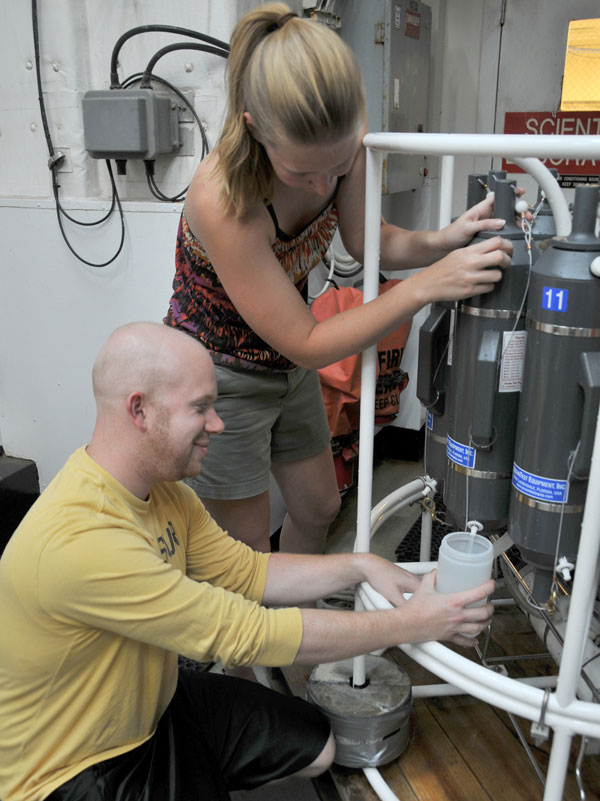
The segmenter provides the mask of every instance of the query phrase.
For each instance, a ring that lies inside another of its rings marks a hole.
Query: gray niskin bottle
[[[526,561],[535,567],[533,594],[536,602],[543,603],[550,597],[556,558],[573,562],[576,556],[585,501],[600,391],[600,277],[600,240],[594,235],[600,193],[597,185],[576,187],[572,232],[567,238],[555,237],[547,251],[537,261],[532,272],[527,311],[527,341],[523,387],[519,408],[510,509],[509,533]]]
[[[525,321],[524,312],[530,266],[530,260],[524,232],[515,222],[516,182],[496,178],[494,185],[494,216],[506,219],[506,225],[499,231],[482,231],[472,240],[474,244],[498,235],[513,241],[512,265],[505,269],[501,281],[489,292],[460,302],[456,318],[452,367],[448,397],[448,470],[444,496],[448,521],[463,530],[468,520],[479,520],[486,531],[498,531],[507,525],[516,426],[525,344]],[[534,262],[539,252],[532,242],[531,257]]]

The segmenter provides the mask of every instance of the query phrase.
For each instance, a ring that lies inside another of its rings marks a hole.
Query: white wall
[[[252,6],[252,2],[220,2],[213,0],[136,0],[132,2],[104,0],[38,0],[42,82],[55,149],[68,148],[70,163],[61,175],[64,193],[68,197],[97,197],[100,189],[105,196],[110,192],[103,163],[90,159],[83,147],[80,103],[82,94],[88,89],[109,89],[110,58],[114,43],[126,31],[139,25],[160,23],[187,27],[227,41],[240,8]],[[2,82],[1,103],[3,131],[2,194],[44,197],[49,195],[49,173],[44,167],[47,157],[38,105],[30,2],[13,3],[3,0],[2,50],[3,74],[12,78]],[[193,88],[196,110],[207,123],[209,140],[213,143],[220,125],[223,106],[222,79],[225,60],[216,56],[187,50],[170,54],[159,61],[155,71],[181,89]],[[183,36],[159,33],[145,33],[127,40],[120,52],[120,78],[142,71],[153,54],[165,45],[184,40]],[[157,166],[159,172],[166,171],[169,182],[165,186],[168,195],[184,187],[193,169],[194,158],[163,159]],[[131,162],[128,179],[119,181],[122,198],[149,198],[141,165]],[[199,138],[196,131],[196,153],[199,149]]]
[[[2,345],[1,359],[0,419],[4,449],[10,454],[34,460],[38,466],[41,486],[45,486],[62,465],[69,453],[89,439],[95,418],[95,407],[91,387],[91,367],[96,354],[110,332],[120,324],[135,319],[160,321],[166,310],[172,281],[174,244],[180,209],[173,204],[128,203],[126,214],[126,244],[120,258],[107,268],[97,269],[85,266],[67,254],[58,230],[54,208],[50,202],[5,198],[1,214],[4,261],[1,284],[0,309]],[[100,240],[90,243],[85,233],[73,232],[73,244],[98,259],[109,250],[119,235],[117,220],[113,219]],[[72,214],[99,213],[100,203],[88,201],[83,204],[66,203]]]
[[[1,55],[3,80],[0,95],[0,233],[2,244],[0,284],[0,433],[6,453],[36,461],[43,489],[73,449],[89,439],[95,415],[90,378],[92,361],[107,335],[119,324],[136,319],[160,320],[166,311],[174,269],[175,236],[181,207],[152,200],[138,164],[129,164],[127,177],[118,179],[126,220],[126,248],[112,265],[101,269],[89,268],[72,256],[60,236],[51,195],[50,175],[37,98],[30,3],[2,1]],[[187,0],[140,0],[125,3],[112,0],[39,0],[41,70],[49,124],[56,149],[69,148],[68,171],[60,173],[62,202],[70,214],[86,220],[103,216],[109,192],[104,163],[92,161],[84,150],[80,105],[82,92],[109,87],[110,52],[121,33],[140,24],[160,23],[188,27],[228,41],[236,17],[255,3]],[[185,51],[167,56],[155,71],[180,88],[192,87],[198,114],[206,121],[209,140],[213,145],[223,116],[223,58]],[[65,223],[72,245],[89,261],[102,262],[115,252],[121,229],[116,212],[107,224],[90,230]],[[182,37],[164,34],[145,34],[127,41],[121,52],[121,77],[142,70],[155,50]],[[166,194],[176,194],[191,177],[197,157],[181,157],[157,162],[157,181]]]

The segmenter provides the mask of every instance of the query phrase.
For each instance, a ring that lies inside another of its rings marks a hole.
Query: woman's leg
[[[273,376],[245,375],[222,367],[217,372],[220,393],[215,408],[225,423],[225,431],[212,441],[201,474],[188,481],[219,525],[233,537],[247,543],[257,550],[270,552],[269,469],[280,487],[287,511],[280,540],[280,549],[290,552],[319,553],[323,551],[328,528],[338,514],[340,502],[330,444],[330,435],[317,372],[298,369],[288,374]]]
[[[336,479],[331,449],[329,446],[318,455],[295,461],[272,462],[271,471],[281,491],[287,510],[280,537],[280,551],[303,553],[323,553],[329,527],[338,515],[341,503]]]

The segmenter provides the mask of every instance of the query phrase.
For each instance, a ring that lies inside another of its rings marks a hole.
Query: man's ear
[[[134,392],[126,398],[126,409],[128,417],[135,426],[145,431],[147,427],[147,421],[145,407],[145,397],[143,393],[139,392]]]
[[[256,141],[261,142],[260,138],[257,134],[256,127],[252,118],[250,112],[243,112],[243,116],[247,129]]]

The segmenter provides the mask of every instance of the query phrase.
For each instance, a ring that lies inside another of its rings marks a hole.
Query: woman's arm
[[[454,249],[466,246],[476,234],[483,230],[499,230],[504,226],[505,220],[489,217],[493,210],[493,194],[463,213],[452,223],[439,231],[409,231],[381,220],[380,260],[381,269],[391,271],[425,267],[444,257]],[[362,144],[350,171],[346,176],[341,186],[337,202],[340,232],[345,247],[356,260],[362,263],[364,258],[364,224],[365,202],[366,152]]]
[[[214,177],[207,177],[207,167],[194,178],[186,203],[186,215],[192,231],[201,240],[225,290],[248,325],[275,349],[300,366],[318,368],[370,347],[411,317],[424,306],[437,300],[456,300],[491,290],[502,277],[501,269],[510,264],[511,243],[498,237],[472,247],[456,250],[427,269],[410,277],[370,303],[336,315],[320,323],[316,321],[272,252],[273,228],[271,219],[262,205],[240,220],[222,211],[218,203],[218,187]]]

